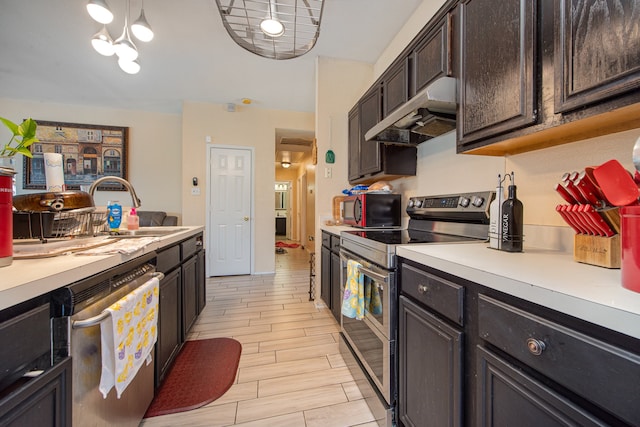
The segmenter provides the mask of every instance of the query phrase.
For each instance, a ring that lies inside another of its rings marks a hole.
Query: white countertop
[[[0,268],[0,310],[49,292],[53,290],[90,276],[150,252],[183,240],[203,230],[202,226],[177,226],[181,231],[161,237],[134,254],[128,255],[121,254],[101,255],[80,255],[70,254],[38,259],[14,259],[10,266]],[[156,227],[145,227],[150,230]],[[157,227],[166,230],[168,227]]]
[[[510,253],[489,249],[487,243],[436,244],[435,245],[421,244],[402,245],[397,247],[397,255],[491,288],[633,337],[640,339],[640,294],[623,288],[621,284],[621,274],[619,269],[609,269],[575,262],[571,253],[538,249],[527,249],[522,253]]]

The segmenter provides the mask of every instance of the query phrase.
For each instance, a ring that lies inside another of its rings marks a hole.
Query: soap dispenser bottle
[[[500,249],[501,245],[501,217],[502,205],[504,201],[504,193],[502,185],[501,175],[498,173],[498,184],[496,188],[496,194],[494,200],[491,202],[489,210],[490,219],[489,228],[489,240],[490,248],[496,249]]]
[[[139,228],[139,217],[137,214],[135,207],[132,207],[129,214],[127,218],[127,229],[130,230],[138,230]]]
[[[514,173],[511,171],[511,182],[508,188],[508,198],[502,203],[501,232],[502,230],[501,250],[511,252],[522,252],[523,248],[523,205],[521,201],[517,199],[516,191],[516,187],[514,179]]]

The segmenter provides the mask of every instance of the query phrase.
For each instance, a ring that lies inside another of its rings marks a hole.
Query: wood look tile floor
[[[338,344],[339,325],[321,300],[309,301],[309,253],[303,249],[286,248],[286,254],[276,254],[276,275],[215,277],[207,280],[207,304],[188,337],[192,340],[216,337],[232,337],[242,343],[242,353],[235,383],[221,398],[201,408],[186,412],[146,419],[141,423],[141,427],[188,426],[300,427],[377,427],[372,415],[339,353]],[[320,287],[320,276],[316,271],[315,286]]]

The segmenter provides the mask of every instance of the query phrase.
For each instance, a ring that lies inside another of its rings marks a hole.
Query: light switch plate
[[[196,196],[200,195],[200,188],[195,187],[191,189],[191,194],[192,196]]]

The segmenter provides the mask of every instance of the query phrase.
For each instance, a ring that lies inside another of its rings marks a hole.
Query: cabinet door
[[[460,4],[461,27],[460,104],[457,125],[458,144],[462,146],[489,137],[532,124],[536,122],[537,105],[535,71],[536,51],[536,18],[537,0],[508,1],[504,0],[467,0]]]
[[[71,389],[72,379],[72,373],[71,358],[67,358],[62,361],[39,376],[35,378],[28,379],[24,385],[13,390],[9,396],[0,400],[0,425],[9,426],[68,427],[72,425],[72,393]]]
[[[377,124],[380,120],[381,112],[381,107],[380,90],[379,86],[374,86],[361,100],[359,104],[360,128],[360,134],[359,138],[360,142],[359,174],[363,175],[376,173],[381,171],[380,143],[375,141],[365,141],[364,137],[367,131]]]
[[[156,361],[156,375],[157,381],[156,386],[159,386],[167,370],[180,347],[182,330],[181,317],[181,293],[182,295],[180,267],[167,274],[160,284],[160,293],[158,327],[158,333]]]
[[[338,323],[340,323],[341,309],[341,300],[342,296],[341,287],[340,262],[340,258],[339,253],[333,252],[331,254],[331,310]]]
[[[415,304],[402,295],[400,299],[399,346],[399,417],[405,427],[424,426],[461,426],[463,422],[462,413],[463,404],[462,347],[462,332],[449,326],[430,313]]]
[[[640,88],[640,0],[623,0],[615,2],[586,0],[558,0],[556,4],[556,13],[555,80],[556,85],[555,104],[555,112],[564,112],[620,94]]]
[[[198,273],[197,266],[197,257],[193,256],[182,264],[182,337],[183,341],[186,340],[188,334],[197,316],[198,307],[197,294]]]
[[[348,180],[351,181],[360,177],[360,130],[359,109],[357,104],[349,113],[348,120],[348,147],[349,151],[348,172]]]
[[[199,250],[197,257],[197,267],[196,267],[198,274],[197,293],[198,307],[197,314],[200,314],[204,308],[206,304],[206,263],[205,250]]]
[[[605,425],[587,412],[572,403],[546,386],[530,377],[517,368],[491,353],[483,348],[478,348],[478,372],[477,413],[478,419],[475,425],[480,427],[503,426],[536,427],[543,426],[548,427],[559,426],[600,426]]]
[[[451,59],[449,47],[450,31],[449,16],[434,29],[427,34],[417,45],[412,53],[414,88],[412,96],[424,88],[436,78],[452,74],[451,67]]]
[[[408,100],[409,94],[409,89],[408,58],[402,58],[399,62],[393,65],[382,77],[383,87],[382,91],[383,107],[383,117],[385,117]]]
[[[322,247],[321,254],[321,299],[324,301],[328,308],[332,309],[331,290],[331,253],[328,248]]]

